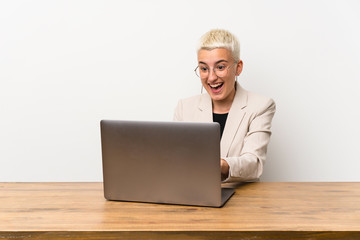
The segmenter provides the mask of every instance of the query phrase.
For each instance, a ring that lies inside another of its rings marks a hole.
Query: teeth
[[[210,84],[209,83],[210,87],[215,88],[220,86],[221,85],[223,84],[221,83],[217,83],[215,84]]]

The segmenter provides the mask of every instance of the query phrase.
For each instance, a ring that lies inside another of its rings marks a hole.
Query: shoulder
[[[184,98],[179,100],[179,104],[181,104],[183,106],[196,106],[200,103],[202,96],[202,94],[197,95],[186,98]]]
[[[275,105],[275,101],[271,98],[266,96],[251,92],[248,92],[248,97],[249,101],[248,102],[249,106],[255,107],[256,106],[266,106]]]
[[[197,111],[201,105],[207,97],[206,94],[199,94],[201,95],[196,95],[191,97],[180,99],[176,108],[177,111],[180,111],[184,113],[185,114],[191,114]]]
[[[192,97],[184,98],[179,100],[175,110],[174,120],[179,121],[189,121],[193,120],[195,115],[198,110],[203,97],[203,95],[197,95]]]
[[[246,106],[247,110],[258,114],[264,113],[266,111],[275,111],[276,107],[275,101],[271,98],[257,93],[252,92],[240,87],[241,89],[241,93],[245,95],[246,95]]]

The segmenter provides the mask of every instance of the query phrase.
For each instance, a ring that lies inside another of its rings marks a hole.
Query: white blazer
[[[237,83],[235,96],[227,118],[220,145],[221,153],[221,157],[228,162],[230,169],[228,178],[224,182],[243,181],[256,181],[261,176],[266,158],[267,147],[270,139],[271,131],[270,131],[272,119],[275,113],[276,107],[275,102],[271,99],[245,90]],[[212,101],[209,95],[206,93],[200,95],[180,100],[175,110],[174,121],[209,122],[213,122],[212,107]]]

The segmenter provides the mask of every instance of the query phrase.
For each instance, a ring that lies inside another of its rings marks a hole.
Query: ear
[[[243,68],[243,64],[242,60],[239,60],[236,66],[236,76],[239,76],[241,73]]]

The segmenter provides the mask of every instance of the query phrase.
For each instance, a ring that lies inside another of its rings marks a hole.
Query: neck
[[[224,114],[222,113],[227,113],[229,112],[235,96],[235,88],[228,97],[224,99],[220,100],[212,101],[213,109],[213,113]]]

